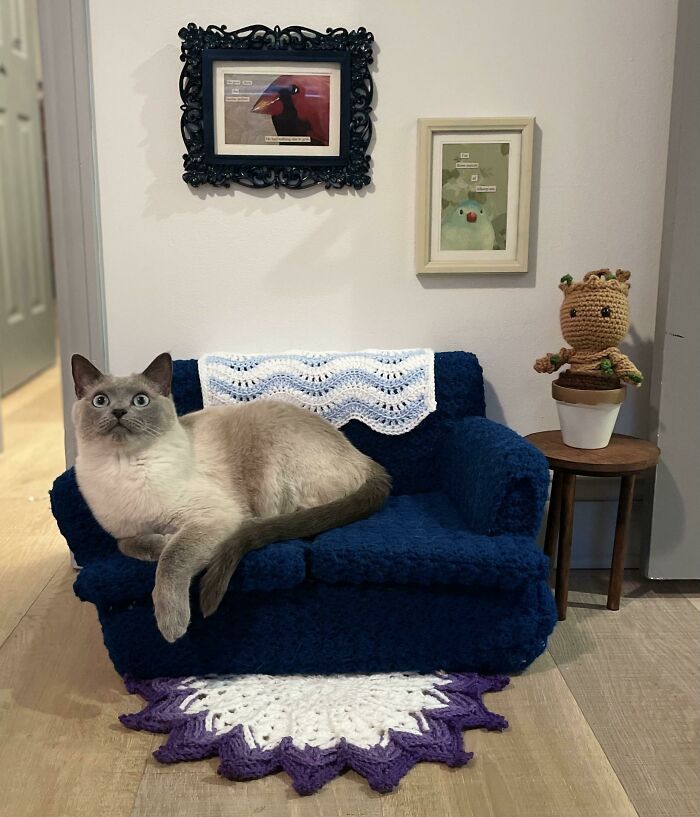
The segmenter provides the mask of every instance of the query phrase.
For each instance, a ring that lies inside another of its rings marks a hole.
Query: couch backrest
[[[435,451],[442,436],[456,420],[469,416],[484,416],[485,407],[482,370],[475,355],[464,352],[442,352],[435,355],[435,382],[437,409],[410,432],[396,436],[380,434],[354,419],[341,429],[356,447],[382,464],[392,475],[394,494],[414,493],[434,489],[437,483]],[[179,360],[174,362],[173,395],[179,415],[202,409],[202,397],[196,360]]]

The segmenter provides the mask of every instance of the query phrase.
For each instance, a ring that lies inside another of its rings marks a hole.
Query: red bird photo
[[[230,145],[292,145],[303,152],[304,147],[324,147],[329,146],[331,78],[328,74],[288,74],[282,75],[230,73],[224,74],[224,104],[225,144]]]

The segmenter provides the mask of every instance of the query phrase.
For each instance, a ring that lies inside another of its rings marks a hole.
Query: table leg
[[[555,595],[559,621],[566,620],[567,603],[573,528],[575,492],[575,474],[566,471],[563,475],[562,486],[561,509]]]
[[[628,536],[629,523],[631,515],[635,481],[635,474],[622,476],[619,499],[613,553],[608,592],[607,609],[615,611],[619,610],[621,593],[624,575],[624,567]]]
[[[559,526],[563,477],[563,472],[559,470],[553,470],[552,484],[549,503],[549,507],[546,530],[544,542],[544,552],[549,558],[553,565],[555,556]]]

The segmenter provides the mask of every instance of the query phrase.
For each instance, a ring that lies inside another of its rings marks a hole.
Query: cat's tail
[[[372,463],[372,469],[368,478],[356,492],[323,505],[272,517],[254,517],[246,520],[233,535],[219,545],[200,582],[199,590],[201,611],[206,618],[215,612],[224,596],[234,572],[243,556],[249,551],[274,542],[313,536],[333,528],[342,526],[367,517],[380,509],[390,493],[391,483],[389,475],[378,463]]]

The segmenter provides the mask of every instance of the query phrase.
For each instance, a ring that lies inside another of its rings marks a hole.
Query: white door
[[[0,0],[0,392],[5,393],[52,363],[54,359],[54,324],[41,123],[38,90],[38,44],[35,0]]]

